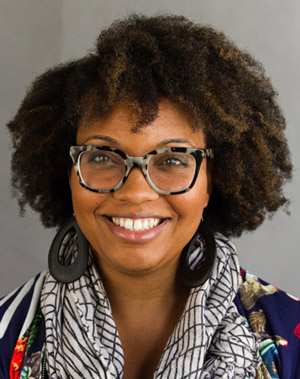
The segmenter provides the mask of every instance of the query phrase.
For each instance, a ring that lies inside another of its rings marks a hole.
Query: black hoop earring
[[[49,270],[52,276],[58,281],[62,283],[69,283],[79,279],[86,269],[88,262],[88,256],[89,246],[88,242],[83,234],[80,229],[74,217],[72,217],[60,228],[53,240],[50,248],[48,258],[48,262]],[[73,228],[78,238],[78,252],[74,262],[69,265],[64,265],[60,263],[59,258],[59,253],[63,242],[66,236]]]
[[[201,221],[196,233],[192,239],[184,248],[182,252],[180,261],[181,277],[183,283],[188,287],[193,288],[201,285],[205,283],[210,276],[215,263],[216,257],[216,244],[215,240],[214,235],[210,229],[205,223],[204,221]],[[205,242],[205,247],[204,258],[200,260],[199,264],[192,270],[189,266],[189,262],[190,256],[197,246],[196,242],[199,237],[199,233],[202,236]]]

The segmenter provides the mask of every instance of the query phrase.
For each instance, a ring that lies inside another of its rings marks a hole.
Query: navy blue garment
[[[258,372],[260,378],[300,378],[300,300],[291,296],[242,269],[241,274],[241,282],[238,294],[235,299],[235,303],[240,314],[246,318],[252,331],[259,334],[261,338],[260,351],[263,363]],[[44,271],[9,295],[0,300],[0,379],[37,378],[42,378],[44,374],[45,351],[45,325],[39,302],[41,290],[46,272]]]

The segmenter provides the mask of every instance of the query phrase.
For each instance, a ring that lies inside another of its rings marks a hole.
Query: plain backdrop
[[[300,297],[299,279],[300,257],[299,251],[300,239],[300,195],[299,111],[300,75],[299,65],[300,57],[299,41],[300,29],[300,2],[296,0],[155,0],[148,1],[144,0],[53,0],[49,1],[33,0],[0,0],[0,100],[0,119],[1,123],[0,136],[0,171],[1,175],[0,188],[1,248],[0,271],[0,296],[15,288],[46,267],[48,250],[55,231],[45,229],[41,226],[38,215],[28,209],[24,218],[20,218],[16,200],[11,197],[10,178],[10,141],[5,125],[14,115],[31,81],[46,69],[61,62],[82,56],[92,48],[98,32],[117,18],[121,18],[133,12],[149,15],[160,13],[169,13],[186,16],[194,21],[214,26],[217,30],[224,31],[240,48],[248,50],[265,66],[266,70],[279,94],[279,100],[287,120],[287,133],[294,165],[294,180],[285,187],[286,196],[291,199],[290,216],[280,211],[255,232],[246,234],[234,241],[238,249],[241,265],[276,286]]]

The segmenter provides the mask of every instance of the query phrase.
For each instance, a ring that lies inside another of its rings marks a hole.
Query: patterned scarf
[[[251,332],[242,316],[238,313],[233,301],[239,287],[239,265],[233,245],[220,234],[216,234],[217,260],[210,279],[203,286],[192,289],[181,317],[167,343],[153,377],[154,379],[180,378],[254,378],[260,362],[258,347],[258,336]],[[48,273],[41,296],[42,311],[45,317],[46,335],[47,372],[50,378],[122,378],[124,367],[124,355],[116,326],[113,317],[109,301],[95,265],[92,254],[90,254],[88,268],[79,280],[68,284],[60,284]],[[205,252],[204,242],[199,238],[200,246],[194,251],[190,261],[191,267],[197,264]],[[63,245],[64,254],[74,255],[76,248],[75,238],[71,237]]]

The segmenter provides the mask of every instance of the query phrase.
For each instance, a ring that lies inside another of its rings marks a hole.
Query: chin
[[[153,255],[153,250],[147,254],[144,249],[139,250],[135,248],[134,251],[128,251],[121,255],[123,256],[118,255],[117,257],[112,255],[100,258],[100,266],[104,267],[103,266],[104,262],[106,270],[108,269],[120,272],[124,274],[133,275],[137,276],[138,275],[148,274],[157,270],[168,263],[163,263],[164,257],[159,255],[160,254]]]

